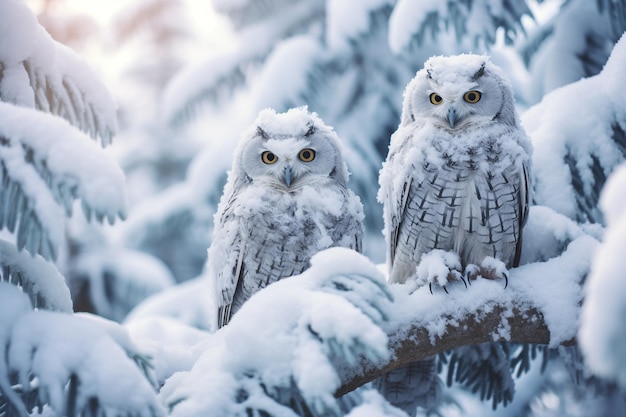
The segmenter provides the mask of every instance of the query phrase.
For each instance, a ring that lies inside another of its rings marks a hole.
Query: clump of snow
[[[588,227],[584,228],[568,217],[553,210],[545,206],[531,206],[529,209],[529,215],[523,230],[524,239],[523,237],[520,264],[523,265],[529,263],[547,260],[559,256],[565,249],[570,242],[586,234],[589,234],[599,240],[602,233],[597,233]],[[545,226],[550,224],[550,228]]]
[[[254,135],[258,126],[272,136],[279,136],[286,135],[295,137],[305,135],[309,129],[314,126],[316,130],[327,135],[332,136],[333,141],[338,142],[338,139],[332,128],[324,123],[315,112],[309,112],[307,106],[303,106],[290,109],[283,113],[278,113],[272,108],[267,108],[260,111],[254,123],[248,132],[244,133],[243,137],[248,137]]]
[[[35,44],[36,38],[34,35],[38,26],[37,21],[34,15],[24,2],[19,0],[4,0],[0,5],[0,60],[4,66],[10,67],[25,60],[31,54]]]
[[[623,189],[626,187],[626,165],[622,164],[619,168],[609,179],[601,197],[601,206],[607,221],[607,228],[605,239],[593,261],[592,270],[585,289],[586,297],[583,305],[579,337],[581,348],[592,371],[603,377],[617,380],[622,387],[626,387],[626,358],[623,354],[626,350],[626,332],[620,318],[626,317],[626,284],[623,265],[626,248],[626,215]]]
[[[163,400],[173,408],[172,416],[185,416],[200,413],[215,415],[231,415],[249,408],[259,408],[270,412],[270,405],[278,410],[282,407],[275,403],[283,395],[286,402],[292,396],[301,396],[309,406],[319,411],[337,409],[333,393],[342,384],[334,367],[335,362],[357,364],[361,355],[373,361],[388,357],[387,338],[378,325],[390,306],[382,275],[375,266],[359,253],[343,248],[332,248],[319,253],[311,259],[311,267],[302,274],[273,284],[260,291],[246,302],[228,325],[214,334],[208,347],[189,372],[175,375],[167,381],[161,393]],[[243,401],[234,401],[242,392],[246,394]],[[277,395],[273,399],[267,395]]]
[[[0,390],[2,393],[23,416],[28,414],[19,397],[12,389],[12,384],[9,380],[9,368],[6,362],[7,350],[10,344],[14,326],[18,321],[20,317],[30,312],[32,307],[27,295],[14,285],[3,282],[0,282],[0,315],[3,319],[0,322]]]
[[[539,23],[538,30],[529,33],[526,44],[524,48],[534,52],[529,65],[529,69],[533,75],[534,82],[529,85],[528,93],[533,96],[532,102],[540,100],[542,96],[557,88],[576,82],[590,72],[589,66],[596,66],[589,63],[587,57],[592,56],[591,60],[596,59],[610,52],[605,50],[608,44],[613,44],[613,36],[607,15],[600,11],[597,3],[586,1],[572,1],[562,4],[545,2],[541,7],[543,11],[535,14],[535,20]],[[524,51],[523,55],[531,55],[530,51]],[[604,40],[611,39],[610,43]]]

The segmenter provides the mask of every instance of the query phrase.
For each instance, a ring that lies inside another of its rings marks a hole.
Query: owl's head
[[[262,110],[254,123],[243,136],[237,151],[233,168],[242,180],[258,182],[289,192],[304,185],[322,184],[331,181],[346,185],[348,177],[347,169],[343,159],[341,146],[338,137],[332,128],[324,124],[316,113],[310,113],[306,106],[291,109],[284,113],[277,113],[272,109]]]
[[[479,126],[493,121],[516,125],[517,118],[514,106],[512,90],[508,81],[503,75],[501,69],[489,61],[489,57],[482,55],[463,54],[449,57],[439,56],[431,57],[408,85],[404,93],[402,124],[406,125],[416,121],[429,121],[435,125],[452,131],[470,126]]]

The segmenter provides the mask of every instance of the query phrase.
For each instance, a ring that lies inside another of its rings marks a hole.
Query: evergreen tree
[[[72,215],[75,201],[80,201],[85,218],[112,223],[127,214],[123,172],[99,147],[109,145],[117,127],[114,102],[105,88],[81,59],[70,50],[52,40],[25,5],[19,0],[5,0],[0,5],[0,117],[0,227],[4,232],[0,241],[0,317],[0,415],[23,417],[49,408],[58,415],[133,415],[158,416],[164,414],[154,394],[148,360],[142,355],[123,329],[116,324],[92,317],[74,315],[69,290],[53,261],[65,251],[65,219]],[[118,378],[126,380],[123,394],[135,397],[131,402],[109,392],[112,385],[120,384]]]

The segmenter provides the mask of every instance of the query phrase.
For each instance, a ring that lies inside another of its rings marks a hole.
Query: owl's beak
[[[284,171],[284,181],[286,185],[289,188],[291,186],[292,178],[292,172],[291,167],[287,166]]]
[[[455,109],[453,108],[455,107],[450,107],[448,113],[448,121],[451,128],[454,128],[457,120],[457,114]]]

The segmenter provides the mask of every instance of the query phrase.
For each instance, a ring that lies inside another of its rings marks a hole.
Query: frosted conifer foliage
[[[112,222],[126,214],[126,197],[123,172],[93,139],[99,139],[102,146],[109,143],[116,128],[115,103],[92,71],[73,52],[52,40],[23,1],[8,0],[0,2],[0,227],[2,235],[0,242],[0,415],[24,417],[43,410],[60,415],[157,417],[165,414],[156,399],[149,360],[142,355],[119,325],[92,317],[72,315],[72,301],[64,278],[50,261],[56,258],[65,242],[65,220],[72,215],[75,201],[80,200],[86,218]]]
[[[616,44],[602,72],[595,76],[559,88],[546,95],[541,102],[524,113],[522,117],[523,124],[532,140],[535,151],[533,155],[535,192],[534,199],[536,203],[548,206],[578,221],[602,222],[602,215],[598,207],[599,194],[608,176],[626,157],[626,84],[623,80],[623,70],[626,66],[626,37],[622,36],[621,40]]]
[[[114,323],[97,318],[45,311],[33,311],[28,298],[15,286],[0,282],[0,314],[3,318],[0,327],[0,409],[9,416],[27,416],[34,408],[47,404],[60,415],[95,415],[103,411],[112,415],[131,415],[145,417],[158,417],[164,415],[148,379],[137,365],[144,366],[145,372],[149,372],[146,360],[137,350],[124,329]]]

